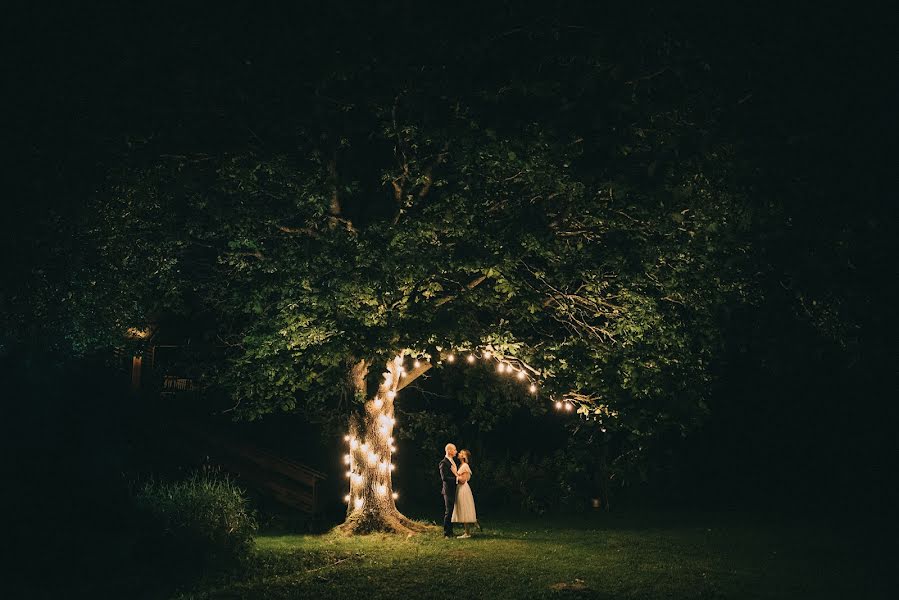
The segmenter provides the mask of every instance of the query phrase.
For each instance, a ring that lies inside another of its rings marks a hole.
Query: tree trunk
[[[387,363],[387,372],[383,373],[383,379],[374,398],[366,399],[362,418],[355,415],[351,418],[347,440],[347,454],[345,458],[349,488],[346,520],[338,529],[347,533],[361,534],[379,531],[406,534],[426,531],[429,527],[408,519],[397,510],[392,486],[393,456],[394,403],[398,391],[429,368],[430,364],[422,364],[407,373],[403,367],[402,356]],[[352,368],[352,380],[355,394],[364,398],[367,393],[366,386],[369,364],[365,361],[360,361]]]

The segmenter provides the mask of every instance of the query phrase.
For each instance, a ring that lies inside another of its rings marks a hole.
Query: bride
[[[456,472],[457,478],[457,486],[455,502],[452,518],[452,523],[462,523],[464,527],[464,534],[458,537],[463,539],[472,537],[469,529],[471,524],[477,523],[477,519],[474,500],[468,481],[471,479],[472,473],[469,463],[470,459],[470,452],[464,449],[457,454],[462,463]]]

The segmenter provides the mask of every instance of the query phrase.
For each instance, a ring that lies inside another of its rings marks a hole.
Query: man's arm
[[[441,478],[444,482],[452,483],[456,483],[456,477],[452,472],[451,467],[448,461],[442,460],[439,467]]]

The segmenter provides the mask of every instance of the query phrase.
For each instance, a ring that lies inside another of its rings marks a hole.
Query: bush
[[[142,533],[139,544],[139,551],[147,561],[176,565],[179,569],[192,570],[214,565],[232,563],[246,555],[251,548],[257,525],[255,517],[249,509],[245,492],[228,477],[214,470],[205,469],[194,473],[186,480],[171,482],[150,481],[142,486],[135,496],[135,502],[141,515]]]

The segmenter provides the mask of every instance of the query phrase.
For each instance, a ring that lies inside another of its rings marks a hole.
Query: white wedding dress
[[[456,493],[455,504],[452,516],[452,523],[476,523],[477,519],[474,500],[470,487],[467,482],[458,484]],[[463,463],[458,470],[458,475],[468,472],[470,480],[471,468],[467,463]]]

